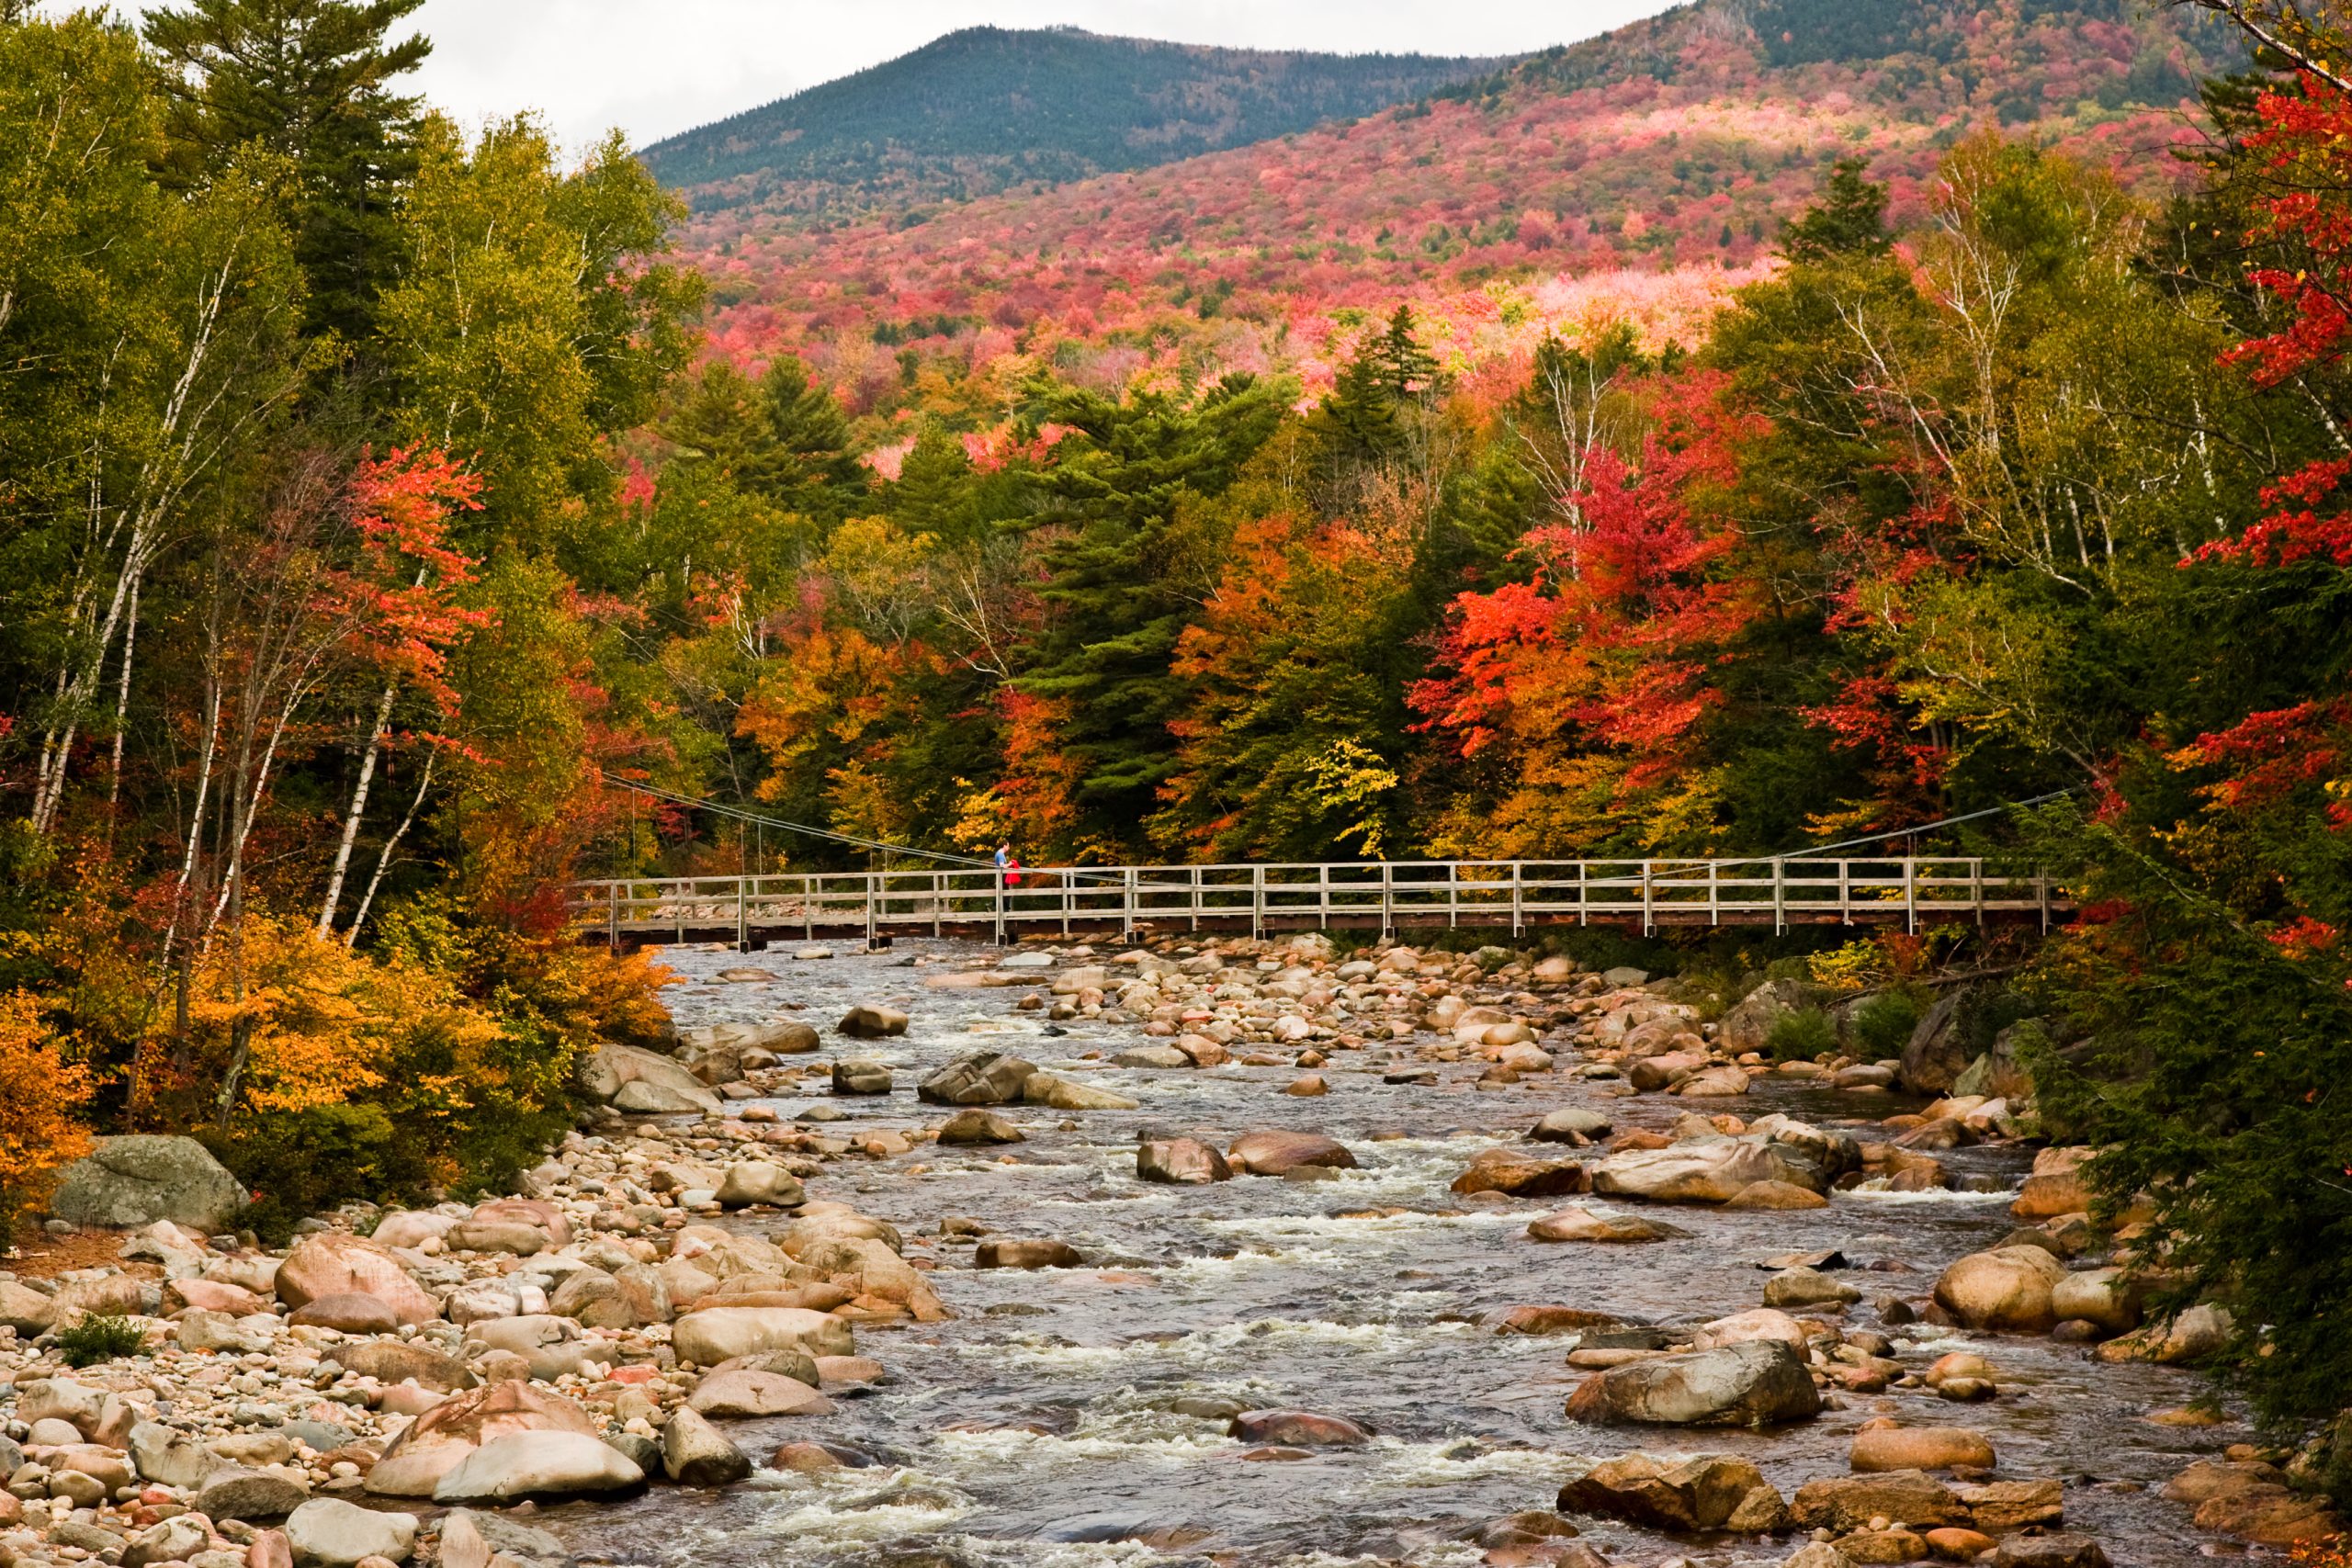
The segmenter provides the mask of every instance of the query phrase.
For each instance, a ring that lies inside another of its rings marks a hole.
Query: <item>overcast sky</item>
[[[956,28],[985,23],[1012,27],[1073,25],[1102,32],[1236,46],[1481,55],[1519,52],[1574,40],[1667,8],[1669,0],[427,0],[413,19],[435,40],[435,52],[417,76],[426,96],[469,125],[521,107],[542,110],[566,145],[577,149],[616,124],[639,146],[894,57]]]

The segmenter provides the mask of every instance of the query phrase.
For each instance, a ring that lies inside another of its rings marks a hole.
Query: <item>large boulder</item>
[[[1783,1500],[1750,1461],[1731,1456],[1714,1455],[1663,1457],[1634,1452],[1605,1461],[1561,1488],[1556,1504],[1560,1510],[1617,1518],[1649,1528],[1672,1530],[1759,1533],[1776,1530],[1786,1521]]]
[[[250,1200],[236,1179],[203,1145],[187,1137],[134,1134],[97,1139],[92,1153],[64,1168],[50,1207],[54,1216],[75,1225],[126,1229],[150,1225],[161,1220],[211,1232],[226,1229]]]
[[[210,1474],[191,1501],[196,1510],[217,1521],[229,1519],[246,1520],[275,1518],[288,1515],[311,1499],[308,1484],[280,1472],[251,1470],[232,1464]]]
[[[447,1393],[474,1388],[478,1381],[463,1362],[424,1342],[392,1339],[364,1339],[341,1343],[328,1348],[322,1359],[389,1387],[409,1381],[432,1392]]]
[[[2038,1246],[2003,1247],[1960,1258],[1946,1269],[1934,1288],[1934,1299],[1969,1329],[2037,1333],[2047,1331],[2058,1320],[2053,1303],[2053,1291],[2068,1271],[2052,1254]]]
[[[445,1240],[454,1249],[481,1252],[503,1252],[526,1257],[569,1246],[573,1237],[569,1219],[558,1206],[543,1200],[511,1198],[484,1201],[445,1235]]]
[[[2052,1309],[2058,1321],[2086,1320],[2109,1334],[2121,1334],[2139,1326],[2142,1312],[2139,1290],[2126,1281],[2123,1270],[2109,1268],[2070,1273],[2054,1284],[2052,1293]]]
[[[1996,1450],[1982,1432],[1963,1427],[1871,1427],[1856,1432],[1849,1452],[1849,1467],[1858,1473],[1946,1470],[1963,1467],[1989,1470],[1996,1464]]]
[[[1230,1418],[1228,1435],[1245,1441],[1300,1448],[1361,1446],[1371,1441],[1371,1434],[1357,1423],[1344,1417],[1311,1411],[1280,1407],[1240,1412]]]
[[[1775,1022],[1807,1006],[1817,1005],[1825,994],[1822,987],[1792,978],[1767,981],[1724,1014],[1718,1025],[1716,1043],[1729,1053],[1737,1054],[1762,1050]]]
[[[1658,1149],[1623,1150],[1607,1156],[1591,1168],[1591,1190],[1598,1194],[1641,1198],[1662,1202],[1723,1203],[1757,1181],[1788,1181],[1797,1185],[1811,1186],[1810,1173],[1784,1158],[1769,1144],[1729,1138],[1699,1138]]]
[[[662,1436],[662,1470],[673,1483],[700,1488],[715,1488],[748,1479],[753,1470],[752,1461],[691,1407],[673,1410]]]
[[[306,1568],[351,1568],[368,1557],[404,1562],[412,1553],[419,1522],[413,1514],[377,1512],[338,1499],[316,1498],[295,1509],[283,1528],[295,1562]]]
[[[802,1181],[784,1168],[765,1161],[743,1161],[729,1166],[716,1195],[723,1207],[731,1209],[757,1205],[782,1208],[797,1208],[806,1201]]]
[[[840,1033],[854,1038],[875,1039],[904,1035],[909,1026],[909,1016],[902,1011],[885,1006],[859,1005],[851,1008],[837,1025]]]
[[[1970,1064],[1968,1046],[1960,1026],[1962,1011],[1972,991],[1968,987],[1955,987],[1931,1005],[1919,1019],[1901,1055],[1896,1079],[1901,1087],[1911,1093],[1941,1095],[1950,1092]]]
[[[367,1490],[379,1495],[432,1496],[441,1478],[481,1445],[513,1434],[529,1432],[568,1432],[594,1438],[601,1428],[594,1417],[576,1403],[517,1378],[460,1393],[416,1416],[390,1445],[367,1477]]]
[[[1815,1479],[1802,1485],[1790,1502],[1793,1523],[1804,1529],[1824,1528],[1841,1532],[1866,1529],[1874,1517],[1919,1529],[1971,1523],[1968,1508],[1952,1490],[1920,1471]]]
[[[2084,1173],[2093,1151],[2083,1147],[2060,1147],[2041,1150],[2010,1210],[2013,1218],[2030,1224],[2088,1211],[2093,1196]]]
[[[693,1312],[678,1318],[672,1330],[672,1344],[680,1360],[709,1368],[737,1357],[786,1348],[799,1348],[813,1356],[854,1355],[852,1327],[842,1319],[801,1307],[715,1307]]]
[[[1269,1130],[1248,1133],[1236,1140],[1226,1156],[1233,1170],[1246,1174],[1280,1177],[1295,1168],[1309,1167],[1348,1169],[1357,1168],[1358,1161],[1345,1146],[1325,1135],[1311,1133]]]
[[[951,1116],[936,1132],[936,1142],[942,1145],[992,1145],[1024,1142],[1026,1136],[1009,1120],[991,1111],[978,1108],[967,1108]]]
[[[668,1114],[718,1111],[722,1101],[700,1078],[675,1060],[636,1047],[608,1043],[600,1046],[582,1069],[583,1085],[589,1094],[620,1111],[646,1114]]]
[[[1005,1104],[1019,1099],[1029,1077],[1039,1070],[1035,1065],[1018,1057],[993,1052],[979,1052],[956,1059],[922,1080],[918,1087],[918,1096],[923,1102],[961,1106]]]
[[[713,1371],[702,1380],[688,1401],[688,1408],[698,1415],[726,1418],[763,1417],[780,1416],[817,1416],[832,1414],[836,1407],[808,1380],[751,1367],[735,1367]]]
[[[1579,1205],[1572,1205],[1554,1213],[1542,1216],[1529,1224],[1527,1235],[1538,1242],[1588,1242],[1610,1244],[1630,1244],[1657,1241],[1686,1234],[1673,1227],[1634,1216],[1601,1213]]]
[[[1611,1120],[1601,1113],[1580,1107],[1564,1107],[1545,1114],[1528,1134],[1530,1140],[1581,1145],[1607,1136],[1613,1126]]]
[[[408,1274],[390,1249],[346,1232],[324,1231],[308,1235],[294,1247],[277,1270],[275,1286],[280,1301],[296,1309],[325,1297],[348,1294],[373,1296],[386,1303],[399,1325],[423,1325],[441,1318],[440,1303]]]
[[[1141,1102],[1128,1096],[1042,1072],[1034,1072],[1024,1080],[1021,1098],[1027,1103],[1067,1111],[1132,1110],[1139,1108]]]
[[[432,1496],[438,1503],[494,1502],[611,1494],[640,1487],[646,1477],[639,1465],[599,1437],[572,1432],[532,1431],[498,1438],[471,1451],[436,1483]]]
[[[1590,1376],[1570,1395],[1566,1413],[1572,1419],[1598,1425],[1640,1424],[1709,1427],[1761,1427],[1808,1419],[1819,1413],[1820,1398],[1804,1360],[1786,1344],[1774,1340],[1755,1340],[1706,1350],[1655,1357],[1608,1369]]]
[[[1168,1184],[1202,1185],[1230,1179],[1234,1171],[1217,1150],[1193,1138],[1149,1139],[1138,1144],[1136,1170],[1140,1180]]]

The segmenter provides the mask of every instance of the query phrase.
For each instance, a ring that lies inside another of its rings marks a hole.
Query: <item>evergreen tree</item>
[[[849,450],[849,427],[836,399],[814,380],[799,359],[782,355],[755,382],[729,361],[713,361],[661,428],[664,437],[723,468],[739,491],[819,521],[833,522],[851,513],[865,492],[865,474]]]
[[[1437,360],[1419,343],[1410,306],[1399,305],[1384,329],[1367,330],[1348,364],[1342,367],[1318,412],[1325,433],[1338,457],[1374,460],[1394,455],[1404,445],[1405,435],[1400,417],[1405,406],[1439,387]]]
[[[432,45],[422,34],[388,43],[387,31],[423,4],[421,0],[196,0],[185,8],[158,7],[146,17],[143,33],[165,66],[164,84],[172,101],[164,176],[175,186],[194,185],[253,145],[287,161],[293,173],[289,222],[311,290],[310,325],[356,341],[366,334],[373,300],[394,267],[394,210],[400,191],[415,173],[418,99],[393,92],[389,84],[424,62]]]
[[[1078,793],[1085,816],[1079,833],[1087,845],[1136,845],[1158,788],[1175,767],[1167,725],[1182,710],[1185,692],[1169,668],[1178,637],[1193,617],[1198,600],[1181,576],[1177,518],[1183,498],[1220,494],[1280,424],[1290,393],[1281,385],[1233,375],[1193,402],[1162,393],[1136,393],[1122,403],[1075,389],[1044,388],[1036,418],[1073,428],[1039,479],[1046,495],[1036,524],[1062,524],[1068,531],[1046,550],[1048,624],[1031,651],[1022,690],[1065,705],[1069,715],[1063,749],[1083,770]]]
[[[1836,163],[1821,201],[1790,224],[1783,237],[1782,253],[1792,264],[1825,265],[1838,258],[1864,258],[1883,256],[1892,249],[1892,236],[1885,224],[1888,187],[1865,179],[1866,161],[1849,156]]]
[[[888,491],[888,509],[892,518],[910,533],[930,533],[948,540],[969,535],[974,525],[973,467],[959,439],[942,425],[927,423],[901,465],[899,477]]]

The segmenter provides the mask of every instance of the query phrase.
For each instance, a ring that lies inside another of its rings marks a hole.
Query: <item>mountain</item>
[[[1107,172],[1141,168],[1298,131],[1328,120],[1351,119],[1497,66],[1494,60],[1377,54],[1352,55],[1203,47],[1094,34],[1068,27],[1027,31],[980,26],[950,33],[905,56],[662,141],[639,154],[663,183],[685,191],[698,211],[753,207],[771,216],[852,213],[1061,183]]]
[[[2031,139],[2109,167],[2126,186],[2154,199],[2179,187],[2186,166],[2168,153],[2202,135],[2197,82],[2243,63],[2233,33],[2183,6],[2154,9],[2133,0],[1706,0],[1591,40],[1544,52],[1357,120],[1064,186],[880,215],[820,232],[753,207],[705,208],[682,237],[712,284],[711,333],[718,350],[750,361],[781,350],[799,355],[863,411],[888,412],[927,362],[967,374],[1016,355],[1096,385],[1233,368],[1290,371],[1316,388],[1373,316],[1410,302],[1435,348],[1464,367],[1526,353],[1541,334],[1623,317],[1651,339],[1689,338],[1728,290],[1769,269],[1779,227],[1815,197],[1832,161],[1857,154],[1891,190],[1898,225],[1925,218],[1941,157],[1963,138],[1986,130]]]

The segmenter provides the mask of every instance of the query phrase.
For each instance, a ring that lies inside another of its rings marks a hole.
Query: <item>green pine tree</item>
[[[1218,495],[1282,423],[1291,389],[1235,375],[1193,401],[1162,393],[1136,393],[1122,403],[1071,388],[1042,387],[1035,417],[1073,428],[1057,449],[1057,462],[1038,476],[1044,504],[1034,522],[1060,525],[1066,531],[1046,550],[1048,623],[1030,652],[1023,689],[1069,704],[1068,752],[1086,766],[1080,794],[1087,814],[1079,837],[1090,844],[1135,846],[1175,759],[1166,726],[1183,708],[1184,688],[1170,672],[1170,658],[1198,599],[1181,571],[1180,506],[1185,497]]]
[[[1787,227],[1781,251],[1792,263],[1823,265],[1838,258],[1870,258],[1887,254],[1894,240],[1885,223],[1888,187],[1865,179],[1866,161],[1849,156],[1837,162],[1820,201]]]
[[[373,301],[395,266],[394,222],[400,193],[415,172],[419,99],[394,92],[389,84],[424,61],[432,46],[422,34],[389,43],[388,31],[419,6],[423,0],[196,0],[186,7],[157,7],[144,19],[143,34],[165,66],[164,84],[172,102],[164,176],[175,186],[195,186],[253,145],[286,161],[293,172],[289,224],[310,288],[310,327],[358,342],[368,333]]]

